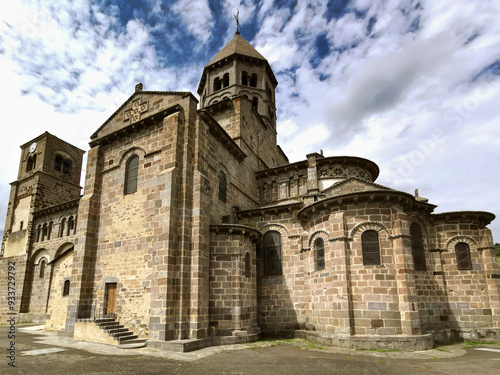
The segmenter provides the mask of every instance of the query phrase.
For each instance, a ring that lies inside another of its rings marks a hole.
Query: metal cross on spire
[[[233,14],[234,17],[236,21],[237,26],[237,30],[236,33],[239,34],[240,27],[239,18],[239,10],[237,10],[237,14],[235,15]]]

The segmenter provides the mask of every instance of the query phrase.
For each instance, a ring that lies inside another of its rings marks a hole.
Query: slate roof
[[[207,64],[207,66],[211,65],[228,57],[234,54],[238,54],[266,61],[268,61],[252,46],[238,33],[236,33],[232,40],[218,52],[216,56]]]

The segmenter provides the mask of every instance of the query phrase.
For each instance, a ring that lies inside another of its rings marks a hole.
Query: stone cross
[[[146,111],[147,111],[148,107],[148,103],[149,102],[145,101],[141,103],[139,98],[132,103],[132,107],[124,113],[124,121],[126,121],[130,119],[131,123],[138,121],[140,119],[140,115]]]

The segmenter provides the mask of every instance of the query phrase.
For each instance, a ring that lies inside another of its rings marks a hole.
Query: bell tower
[[[21,146],[21,157],[17,180],[11,183],[11,189],[7,211],[1,255],[5,257],[22,256],[28,253],[32,231],[32,216],[33,212],[79,198],[81,188],[79,184],[84,151],[63,141],[47,132]]]
[[[231,41],[205,66],[197,92],[200,97],[200,105],[201,109],[208,107],[234,97],[239,97],[250,102],[265,123],[272,128],[276,129],[276,112],[275,91],[278,83],[267,60],[244,39],[237,30]]]

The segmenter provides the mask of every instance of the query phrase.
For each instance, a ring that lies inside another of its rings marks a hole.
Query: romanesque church
[[[46,132],[22,145],[18,179],[12,183],[0,260],[3,299],[7,301],[7,265],[16,263],[16,304],[2,306],[2,319],[15,312],[18,321],[44,322],[46,329],[79,339],[122,345],[142,345],[184,351],[208,346],[253,341],[261,337],[300,337],[326,345],[356,348],[387,348],[411,350],[431,348],[436,343],[471,338],[500,338],[500,278],[488,224],[495,218],[492,213],[475,211],[432,213],[437,206],[420,197],[375,183],[380,171],[376,163],[360,157],[329,156],[314,152],[291,164],[277,143],[275,91],[278,83],[267,60],[237,32],[233,39],[204,67],[197,92],[147,91],[139,83],[130,97],[90,136],[90,150],[82,150]],[[88,154],[83,188],[80,184],[84,151]]]

